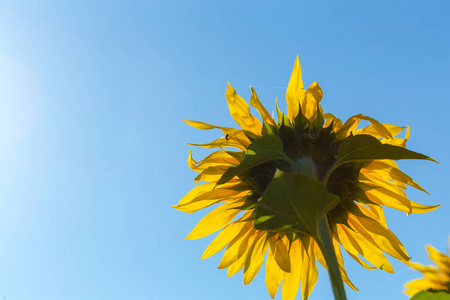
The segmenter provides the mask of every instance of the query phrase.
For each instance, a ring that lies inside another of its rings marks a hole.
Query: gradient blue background
[[[202,261],[200,256],[212,237],[191,241],[182,240],[206,212],[186,215],[170,207],[194,186],[194,173],[188,169],[186,162],[189,149],[185,142],[206,142],[220,136],[221,131],[203,132],[183,124],[182,119],[199,120],[223,126],[236,126],[229,114],[224,94],[228,80],[247,101],[250,96],[249,84],[254,86],[263,104],[273,112],[275,96],[279,96],[280,107],[285,110],[284,95],[296,54],[300,56],[305,86],[317,80],[324,92],[323,108],[344,120],[354,114],[363,113],[386,123],[411,126],[412,132],[408,148],[434,157],[440,164],[422,161],[400,162],[401,167],[432,195],[410,191],[411,200],[425,204],[443,204],[438,210],[427,214],[410,216],[387,209],[388,225],[403,242],[415,262],[427,263],[425,243],[447,252],[450,231],[449,175],[450,42],[449,1],[435,1],[169,1],[0,1],[0,299],[16,300],[127,299],[270,299],[265,286],[263,268],[249,287],[242,284],[242,272],[227,280],[225,271],[217,269],[221,254]],[[396,274],[366,270],[346,256],[347,273],[361,292],[348,291],[348,299],[408,299],[402,292],[402,284],[421,275],[391,258]],[[310,299],[332,299],[327,273],[320,266],[319,279]],[[194,158],[198,160],[209,151],[194,148]]]

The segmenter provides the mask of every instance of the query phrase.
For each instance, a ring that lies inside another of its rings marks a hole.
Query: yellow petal
[[[333,243],[340,270],[341,275],[343,280],[348,286],[354,290],[359,291],[353,284],[349,279],[344,267],[344,264],[341,251],[338,242],[335,237],[334,239],[333,237]],[[311,247],[313,247],[314,255],[319,263],[328,271],[328,267],[320,249],[315,241],[311,241]]]
[[[420,264],[416,263],[411,263],[410,267],[413,269],[417,270],[423,273],[426,272],[439,272],[439,270],[434,267],[430,266],[424,266]]]
[[[274,298],[278,290],[280,284],[283,277],[283,273],[284,273],[279,267],[276,261],[275,260],[275,256],[273,251],[269,251],[268,256],[266,262],[266,275],[265,280],[268,292],[271,297]]]
[[[250,141],[243,131],[238,129],[213,125],[198,121],[184,120],[183,119],[184,122],[193,127],[202,130],[221,129],[225,136],[227,136],[227,140],[231,140],[240,144],[242,144],[246,146],[250,145]]]
[[[256,93],[252,86],[251,88],[252,94],[251,96],[250,103],[261,115],[264,120],[270,125],[276,125],[272,117],[261,103],[258,98]]]
[[[221,165],[217,166],[213,166],[209,167],[204,170],[198,175],[196,176],[194,180],[195,184],[198,184],[199,181],[210,182],[217,182],[222,176],[230,167],[231,166],[226,166]]]
[[[344,263],[343,260],[342,255],[339,244],[336,238],[333,238],[333,244],[335,251],[336,255],[340,270],[341,275],[343,280],[348,286],[354,290],[359,291],[353,284],[348,277],[348,276],[344,267]]]
[[[302,296],[304,300],[308,299],[308,298],[314,287],[316,283],[318,278],[318,274],[315,257],[311,246],[306,250],[303,244],[301,245],[302,251],[302,258],[303,262],[302,267],[302,275],[301,288]]]
[[[251,249],[248,254],[245,262],[244,273],[244,285],[249,284],[254,278],[258,272],[262,265],[264,261],[264,257],[267,250],[269,244],[265,242],[267,232],[263,232],[260,237],[256,238]]]
[[[370,211],[370,213],[366,213],[368,216],[377,221],[386,228],[387,228],[387,225],[386,220],[382,206],[376,205],[367,205]],[[357,204],[360,207],[364,207],[361,205]]]
[[[372,119],[374,123],[372,123],[365,127],[361,129],[359,129],[353,132],[354,135],[361,134],[371,135],[372,136],[378,139],[382,138],[386,138],[391,139],[393,138],[392,132],[388,130],[385,125],[386,124],[380,123],[374,119]]]
[[[287,89],[286,93],[287,107],[287,114],[289,119],[293,120],[298,113],[299,109],[299,103],[300,105],[299,99],[302,99],[305,92],[303,88],[303,83],[302,78],[301,67],[299,61],[298,55],[297,55],[294,66]]]
[[[387,160],[374,160],[367,166],[361,169],[362,174],[367,174],[367,172],[371,172],[377,175],[386,179],[390,179],[397,183],[405,184],[427,193],[424,189],[411,178],[399,169],[394,162],[394,166],[391,161],[389,164]]]
[[[322,113],[324,112],[323,111],[320,105],[317,104],[322,100],[323,94],[322,90],[318,84],[317,82],[313,82],[308,88],[305,93],[303,98],[300,102],[301,104],[303,114],[312,122],[316,115],[318,105],[321,112]]]
[[[215,186],[215,183],[206,183],[201,185],[197,186],[191,190],[181,199],[177,205],[173,206],[175,208],[179,208],[177,207],[188,203],[189,203],[198,196],[207,192],[209,192],[213,190]]]
[[[191,213],[210,206],[216,203],[226,201],[237,200],[242,198],[248,194],[249,190],[234,190],[228,189],[236,186],[241,183],[234,181],[232,182],[228,182],[229,185],[218,188],[211,190],[215,185],[215,183],[207,183],[196,187],[192,190],[184,197],[180,201],[177,205],[173,207],[181,211]]]
[[[376,173],[372,173],[368,172],[370,173],[360,173],[359,177],[359,181],[373,187],[377,188],[381,190],[386,190],[398,196],[403,198],[407,198],[407,196],[403,189],[400,187],[395,183],[382,177],[378,176],[378,174]]]
[[[406,142],[408,141],[410,133],[410,128],[411,127],[407,126],[407,132],[406,130],[405,138],[398,138],[396,137],[392,139],[382,139],[381,142],[385,144],[388,144],[396,146],[405,147],[406,147]]]
[[[322,115],[326,120],[325,124],[324,125],[325,128],[331,125],[332,122],[333,124],[333,129],[336,133],[343,125],[343,124],[342,120],[341,120],[330,113],[326,113]]]
[[[412,201],[406,198],[392,192],[384,188],[379,188],[366,191],[365,193],[370,200],[375,203],[402,211],[408,213],[414,213],[412,214],[420,213],[424,213],[432,211],[438,208],[441,205],[431,206],[423,205]]]
[[[239,235],[239,234],[243,229],[245,233],[252,225],[251,222],[240,222],[238,221],[243,220],[244,217],[248,217],[250,214],[250,212],[246,212],[241,218],[225,227],[215,238],[208,246],[205,250],[201,258],[205,259],[219,252],[228,244]]]
[[[231,115],[233,118],[242,129],[250,132],[256,135],[261,135],[262,126],[259,120],[254,117],[250,112],[250,107],[236,92],[235,90],[229,83],[226,92],[226,97]]]
[[[217,139],[209,143],[198,144],[190,143],[186,143],[187,145],[194,146],[203,147],[209,149],[217,148],[221,148],[234,147],[240,150],[244,151],[247,149],[247,145],[242,141],[240,140],[236,140],[229,138],[223,137],[218,139]]]
[[[368,270],[372,270],[376,269],[376,267],[371,266],[364,261],[359,256],[360,253],[364,253],[361,247],[350,232],[349,231],[346,226],[341,224],[337,224],[337,232],[339,240],[343,247],[350,256],[362,266]]]
[[[241,270],[245,265],[247,259],[250,254],[253,247],[254,243],[257,238],[255,231],[251,231],[246,237],[244,241],[242,241],[236,256],[234,260],[233,259],[228,267],[227,273],[227,277],[231,277],[232,276]],[[220,264],[219,267],[220,269]]]
[[[248,244],[250,238],[253,237],[253,234],[255,231],[253,227],[252,222],[245,222],[250,224],[245,226],[244,226],[236,237],[231,241],[227,247],[221,260],[218,267],[219,269],[223,269],[228,267],[235,262],[244,254]]]
[[[283,240],[279,239],[270,243],[271,250],[274,254],[274,258],[281,270],[285,272],[289,273],[291,269],[291,263],[290,258],[287,247]]]
[[[351,224],[353,228],[356,232],[348,231],[349,235],[351,235],[358,244],[362,250],[360,253],[364,258],[378,268],[389,273],[395,273],[391,265],[382,252],[379,248],[373,246],[375,244],[368,241],[372,239],[370,235],[360,227],[356,226],[357,224],[352,222],[349,214],[349,224]]]
[[[393,137],[400,133],[402,130],[406,128],[407,127],[402,127],[394,125],[383,123],[379,123],[385,128],[380,131],[378,127],[371,124],[364,128],[359,130],[355,131],[355,134],[366,134],[371,135],[377,138],[381,138],[386,136],[383,133],[384,129],[390,132],[391,136]]]
[[[291,273],[284,273],[283,277],[282,290],[282,300],[294,300],[297,294],[300,284],[302,277],[302,263],[303,263],[302,259],[300,241],[295,239],[292,243],[290,250],[291,268]]]
[[[367,240],[386,253],[399,260],[405,263],[408,263],[410,259],[404,247],[396,236],[388,229],[384,227],[375,221],[371,219],[367,218],[359,218],[355,216],[349,217],[351,224],[355,228],[360,232],[365,231],[369,237],[371,238]]]
[[[190,152],[188,159],[188,164],[191,169],[197,172],[200,172],[211,166],[234,166],[239,164],[240,162],[232,156],[225,151],[224,150],[216,151],[207,156],[201,161],[197,162],[192,158],[192,149]]]
[[[204,237],[213,233],[221,229],[230,223],[238,213],[240,211],[235,208],[241,204],[234,202],[226,202],[225,204],[221,205],[213,210],[200,220],[198,224],[194,228],[185,239],[196,239]]]
[[[393,138],[391,133],[385,128],[383,124],[380,123],[376,120],[367,116],[361,114],[357,114],[349,118],[340,129],[337,133],[338,137],[342,139],[350,135],[351,134],[356,134],[356,129],[358,125],[361,120],[365,120],[371,122],[372,128],[376,129],[379,134],[384,137],[392,139]]]
[[[447,256],[438,252],[436,249],[429,245],[427,245],[426,248],[429,254],[429,258],[433,260],[440,269],[445,271],[450,274],[450,257]]]
[[[425,289],[434,289],[438,290],[445,289],[447,288],[441,284],[437,282],[435,282],[425,278],[420,278],[422,279],[417,279],[409,282],[405,284],[405,287],[411,289],[411,291],[405,291],[405,293],[412,295],[413,295],[418,292]]]

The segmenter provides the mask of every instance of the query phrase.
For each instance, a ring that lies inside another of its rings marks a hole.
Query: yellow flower
[[[426,248],[429,254],[429,258],[434,261],[437,267],[429,266],[424,266],[417,263],[411,263],[412,268],[419,271],[423,273],[424,278],[417,279],[409,282],[405,284],[405,289],[406,287],[405,293],[409,295],[414,295],[419,292],[423,290],[433,289],[434,290],[444,290],[450,293],[450,257],[447,255],[438,252],[436,249],[429,245],[428,244]]]
[[[348,278],[344,267],[340,245],[353,258],[365,268],[371,270],[378,268],[391,273],[395,272],[383,252],[407,264],[409,258],[401,242],[387,227],[382,206],[393,208],[408,213],[422,213],[431,211],[438,207],[422,205],[409,200],[404,191],[407,185],[424,191],[417,183],[399,169],[394,161],[400,159],[433,159],[404,148],[409,135],[409,126],[404,138],[396,137],[405,127],[381,123],[369,117],[359,114],[350,118],[344,123],[330,113],[324,114],[320,103],[323,93],[316,81],[304,90],[298,56],[286,91],[287,107],[287,117],[277,108],[277,122],[268,112],[260,102],[253,87],[250,103],[261,115],[262,122],[251,114],[249,105],[228,85],[226,97],[231,115],[241,129],[216,126],[196,121],[184,121],[190,125],[201,130],[220,129],[225,136],[206,144],[189,144],[209,148],[221,148],[199,161],[195,161],[190,153],[188,163],[191,169],[199,173],[195,180],[196,185],[200,181],[207,182],[195,187],[174,207],[181,211],[191,213],[215,204],[219,204],[198,223],[185,239],[198,239],[221,230],[204,252],[202,258],[210,257],[226,247],[218,269],[228,268],[227,275],[231,276],[244,268],[244,285],[251,282],[263,264],[266,253],[266,283],[269,294],[273,299],[282,281],[282,299],[287,300],[294,299],[300,286],[303,299],[308,298],[318,278],[316,260],[326,268],[325,260],[318,243],[316,225],[319,218],[326,214],[343,281],[352,289],[357,290]],[[365,127],[357,129],[361,120],[371,123]],[[228,151],[226,147],[234,147],[239,151]]]

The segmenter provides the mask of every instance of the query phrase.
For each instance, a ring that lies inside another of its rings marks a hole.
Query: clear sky
[[[0,299],[20,300],[161,299],[270,299],[265,286],[263,268],[250,286],[244,286],[241,272],[227,280],[226,271],[217,269],[221,254],[203,261],[199,258],[213,236],[193,241],[182,240],[206,212],[191,214],[182,213],[170,207],[194,186],[194,174],[186,164],[190,147],[185,142],[206,142],[220,136],[221,131],[203,132],[183,124],[182,119],[198,120],[225,126],[236,126],[227,110],[225,91],[228,80],[245,100],[250,98],[249,85],[254,86],[263,104],[272,112],[277,94],[281,108],[285,110],[284,95],[295,58],[299,54],[305,85],[317,80],[324,92],[323,109],[343,119],[360,112],[386,123],[411,126],[410,149],[430,155],[441,164],[422,161],[401,162],[401,167],[431,194],[409,192],[411,199],[422,204],[443,204],[438,210],[427,214],[410,216],[387,209],[388,225],[404,244],[412,260],[427,264],[425,244],[431,244],[442,251],[448,251],[450,200],[448,196],[450,160],[449,156],[450,44],[449,2],[445,0],[428,1],[169,1],[0,1],[0,196]],[[366,270],[345,255],[346,270],[360,293],[348,289],[348,299],[408,299],[402,292],[404,283],[421,275],[391,258],[396,274]],[[310,299],[330,299],[332,295],[327,273],[320,267],[319,279]],[[194,148],[194,158],[198,160],[209,152]]]

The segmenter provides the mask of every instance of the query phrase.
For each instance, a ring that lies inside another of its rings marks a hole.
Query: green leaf
[[[407,149],[402,147],[385,144],[382,144],[379,140],[372,136],[368,135],[356,135],[350,137],[340,145],[338,159],[327,175],[327,180],[333,172],[341,165],[352,162],[360,162],[381,159],[389,159],[393,160],[408,159],[417,159],[430,160],[436,162],[435,160],[427,156]]]
[[[256,206],[256,215],[254,223],[255,228],[262,230],[291,231],[305,233],[317,237],[317,226],[319,218],[336,206],[338,202],[339,198],[335,195],[328,192],[323,182],[314,179],[301,173],[284,173],[278,170],[273,179],[266,189]]]
[[[435,161],[435,160],[429,157],[402,147],[385,144],[382,144],[379,140],[372,136],[368,135],[356,135],[349,138],[348,142],[342,143],[339,149],[339,158],[336,164],[341,164],[353,161],[364,161],[378,159],[390,159],[394,160],[407,159],[421,159]]]
[[[445,291],[428,290],[424,290],[414,295],[410,300],[450,300],[450,293],[448,293]]]
[[[244,159],[238,166],[234,167],[230,167],[222,176],[219,180],[216,185],[219,185],[225,183],[234,177],[254,167],[264,163],[273,161],[278,160],[283,160],[288,161],[293,164],[288,157],[284,154],[283,145],[279,137],[275,135],[265,135],[253,141],[247,149],[246,154]]]

